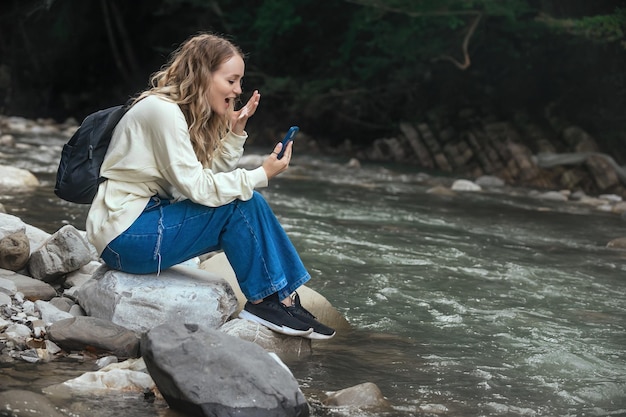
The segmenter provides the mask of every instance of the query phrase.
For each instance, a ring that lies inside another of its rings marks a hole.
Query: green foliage
[[[626,9],[617,8],[614,13],[605,15],[587,16],[577,19],[555,19],[548,16],[542,16],[540,19],[550,26],[558,30],[574,35],[601,42],[609,42],[620,41],[622,45],[626,48]]]
[[[253,29],[257,31],[261,34],[260,42],[269,44],[275,37],[279,37],[284,35],[301,23],[302,17],[296,14],[296,10],[297,2],[290,2],[286,3],[280,0],[266,0],[257,11]]]
[[[302,128],[324,134],[339,130],[347,134],[377,136],[393,130],[399,120],[420,120],[436,100],[444,100],[451,105],[460,96],[469,101],[482,96],[473,90],[478,83],[499,82],[505,85],[519,69],[529,71],[537,67],[537,56],[555,54],[549,41],[555,34],[564,34],[577,42],[592,39],[602,42],[624,41],[626,10],[613,7],[613,14],[582,0],[565,4],[556,0],[269,0],[122,0],[8,0],[11,6],[0,17],[3,36],[0,45],[0,63],[12,85],[0,91],[0,106],[32,106],[29,110],[41,117],[55,111],[63,116],[89,110],[119,101],[145,87],[148,76],[162,64],[175,46],[195,32],[208,31],[225,34],[239,44],[247,54],[245,89],[261,89],[264,103],[276,117],[299,119]],[[103,4],[109,9],[108,17],[103,12]],[[466,62],[463,71],[457,64]]]

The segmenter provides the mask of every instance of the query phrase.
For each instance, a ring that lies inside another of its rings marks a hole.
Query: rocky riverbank
[[[613,157],[602,148],[599,141],[582,128],[547,113],[544,124],[532,122],[530,117],[521,113],[511,120],[500,119],[491,111],[469,107],[456,114],[444,114],[433,111],[422,122],[400,123],[397,136],[380,138],[364,149],[355,147],[348,140],[339,147],[341,152],[352,153],[361,160],[398,163],[414,165],[423,170],[473,179],[486,175],[500,177],[506,184],[545,190],[564,189],[583,192],[590,195],[613,194],[626,198],[626,166],[620,166]]]
[[[306,358],[316,346],[308,339],[280,335],[254,323],[236,318],[245,300],[238,289],[233,271],[223,253],[214,253],[164,271],[159,275],[133,275],[111,270],[100,263],[83,233],[68,224],[51,235],[24,223],[15,216],[0,213],[0,362],[6,364],[16,361],[44,363],[61,359],[76,359],[93,361],[98,370],[44,389],[46,396],[70,395],[76,393],[95,395],[114,392],[136,392],[139,398],[149,393],[164,399],[173,409],[204,415],[246,411],[260,415],[305,416],[309,414],[309,403],[280,357]],[[384,397],[371,383],[328,395],[324,401],[327,406],[346,405],[357,407],[387,406]],[[305,286],[299,290],[302,301],[316,315],[340,331],[349,329],[349,324],[321,295]],[[51,409],[51,403],[37,393],[7,391],[0,393],[3,407],[13,408],[16,397],[36,408]]]

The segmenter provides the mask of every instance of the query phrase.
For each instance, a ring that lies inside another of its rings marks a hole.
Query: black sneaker
[[[335,330],[317,321],[315,316],[307,310],[301,305],[299,295],[296,292],[292,298],[293,305],[286,308],[292,316],[312,327],[313,331],[309,335],[303,336],[310,339],[323,340],[332,338],[336,334]]]
[[[292,315],[288,309],[276,298],[272,297],[268,297],[258,304],[254,304],[250,302],[246,302],[244,309],[240,312],[239,317],[245,319],[261,324],[276,332],[291,336],[307,336],[314,331],[309,324],[300,320]]]

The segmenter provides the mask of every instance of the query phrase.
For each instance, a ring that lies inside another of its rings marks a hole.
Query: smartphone
[[[289,142],[293,141],[295,137],[299,130],[299,126],[292,126],[288,131],[282,141],[282,147],[280,151],[277,156],[277,159],[281,159],[283,156],[286,148]]]

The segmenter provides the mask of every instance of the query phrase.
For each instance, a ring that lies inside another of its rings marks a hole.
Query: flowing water
[[[608,241],[626,235],[626,220],[572,203],[548,202],[529,197],[527,191],[511,189],[444,196],[428,193],[433,180],[408,167],[373,165],[351,170],[342,162],[326,158],[296,158],[291,169],[262,191],[287,230],[314,279],[307,285],[325,295],[354,327],[325,342],[315,342],[313,356],[287,361],[318,416],[572,416],[626,415],[626,252],[605,248]],[[35,171],[44,186],[35,192],[0,198],[9,212],[51,233],[67,223],[83,228],[86,207],[60,202],[51,191],[61,140],[23,138],[28,145],[19,151],[5,151],[2,162]],[[135,416],[179,416],[162,403],[127,394],[68,401],[62,406],[78,416]],[[0,370],[1,378],[11,377],[0,388],[39,389],[89,370],[87,364],[52,363],[41,365],[13,364]],[[376,383],[392,407],[377,411],[325,409],[318,406],[326,391],[334,391],[366,382]]]

